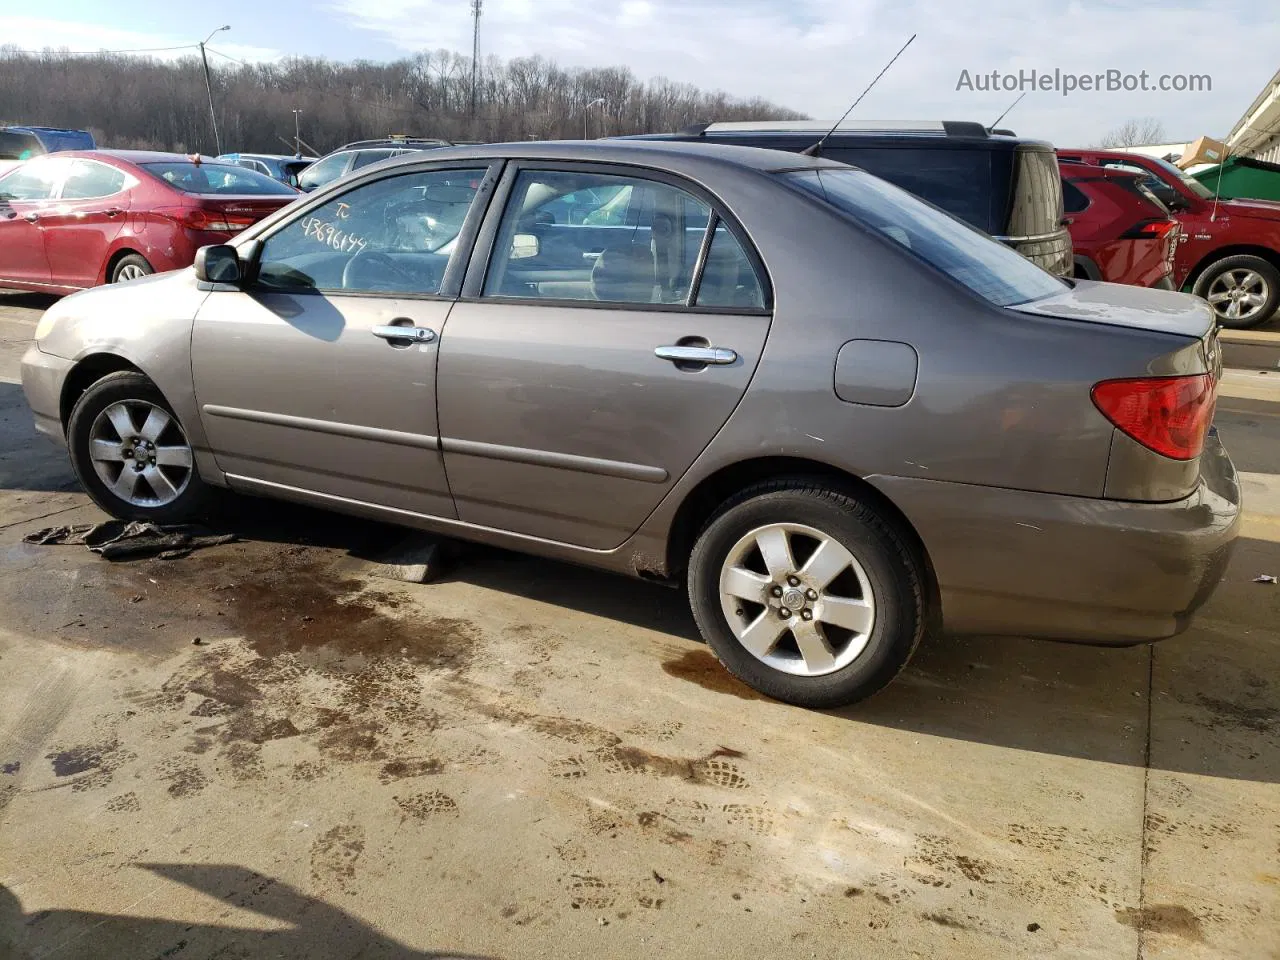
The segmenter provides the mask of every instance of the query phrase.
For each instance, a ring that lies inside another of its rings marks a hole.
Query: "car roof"
[[[1053,148],[1048,142],[1018,135],[1005,128],[990,129],[975,121],[946,121],[842,122],[838,125],[810,120],[797,121],[763,121],[699,123],[674,132],[633,135],[625,139],[682,140],[695,139],[706,142],[741,139],[764,139],[790,143],[811,139],[814,143],[825,136],[832,146],[864,144],[972,146]]]
[[[708,163],[767,172],[793,169],[846,168],[846,165],[824,158],[762,148],[702,142],[658,140],[603,139],[587,141],[550,141],[483,144],[440,148],[429,152],[430,161],[502,159],[563,160],[586,162],[647,164],[677,170],[687,166]],[[423,163],[422,154],[408,154],[381,162],[380,168]]]
[[[55,157],[77,157],[89,159],[99,159],[104,158],[120,160],[132,164],[175,162],[192,162],[194,154],[154,151],[105,149],[107,150],[88,150],[64,151],[48,156]],[[206,155],[199,155],[199,162],[203,164],[227,164],[228,160],[222,160]]]

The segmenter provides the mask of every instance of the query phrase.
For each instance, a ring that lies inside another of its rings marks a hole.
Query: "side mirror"
[[[510,259],[524,259],[537,257],[540,252],[540,243],[538,235],[518,233],[513,236]]]
[[[194,263],[195,272],[198,279],[205,282],[234,285],[239,283],[242,275],[239,257],[235,248],[229,245],[202,246],[196,253]]]

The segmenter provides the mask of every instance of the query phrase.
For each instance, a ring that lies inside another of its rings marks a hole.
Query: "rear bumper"
[[[41,352],[34,344],[28,348],[21,361],[21,376],[24,393],[34,416],[36,429],[58,443],[65,446],[65,438],[60,413],[61,391],[65,377],[74,362]]]
[[[1214,432],[1201,458],[1201,479],[1190,497],[1167,503],[1132,502],[1062,496],[916,479],[883,477],[868,478],[903,510],[923,540],[939,581],[944,629],[953,633],[1015,635],[1111,645],[1134,644],[1173,636],[1186,628],[1193,613],[1210,597],[1225,571],[1240,523],[1241,499],[1235,468]]]

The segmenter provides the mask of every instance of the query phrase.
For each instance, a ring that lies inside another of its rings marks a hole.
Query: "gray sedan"
[[[1104,644],[1134,644],[1177,634],[1216,586],[1238,529],[1240,501],[1234,470],[1210,425],[1221,364],[1210,308],[1188,295],[1054,278],[994,241],[867,173],[830,161],[762,150],[680,143],[607,141],[446,148],[382,163],[289,206],[222,247],[203,248],[193,268],[73,295],[47,311],[23,365],[24,386],[39,429],[66,444],[85,490],[111,515],[167,522],[200,516],[217,488],[286,499],[686,586],[699,628],[726,668],[768,696],[822,708],[864,698],[892,680],[928,630],[1038,636]]]

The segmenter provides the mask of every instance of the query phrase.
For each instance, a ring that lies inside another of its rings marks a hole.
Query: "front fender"
[[[36,345],[41,352],[79,364],[103,355],[120,358],[143,372],[156,384],[173,408],[196,450],[208,448],[193,391],[190,353],[192,328],[197,311],[208,294],[198,289],[193,271],[183,270],[95,288],[65,298],[52,305],[38,325]]]

